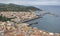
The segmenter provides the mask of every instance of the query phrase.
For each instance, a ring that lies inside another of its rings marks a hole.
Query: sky
[[[7,3],[5,4],[12,3],[22,5],[60,5],[60,0],[0,0],[0,3]]]

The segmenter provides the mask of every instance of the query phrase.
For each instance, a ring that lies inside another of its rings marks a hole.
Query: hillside
[[[31,6],[26,6],[13,4],[6,4],[0,3],[0,11],[41,11],[41,9]]]

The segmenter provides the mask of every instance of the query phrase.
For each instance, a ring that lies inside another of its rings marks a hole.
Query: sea
[[[57,17],[53,16],[48,14],[44,15],[43,18],[36,19],[26,23],[31,23],[38,22],[38,24],[33,24],[32,27],[36,27],[41,30],[43,30],[49,32],[60,33],[60,6],[56,5],[37,5],[34,7],[36,7],[45,11],[50,11],[48,12],[53,13],[59,16]]]

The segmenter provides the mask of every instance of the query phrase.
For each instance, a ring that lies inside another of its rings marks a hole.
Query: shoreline
[[[36,18],[31,19],[21,22],[24,23],[37,19],[41,18],[43,18],[39,16]]]
[[[59,33],[48,32],[44,30],[40,30],[40,29],[38,29],[37,27],[32,27],[32,26],[30,26],[28,27],[29,24],[26,23],[26,22],[32,21],[32,20],[39,19],[39,18],[43,18],[41,16],[38,16],[34,14],[29,12],[27,15],[26,12],[25,13],[22,12],[22,13],[16,13],[16,16],[18,16],[17,19],[14,19],[14,21],[16,20],[16,23],[11,21],[3,22],[1,24],[3,24],[3,26],[5,26],[5,28],[6,30],[4,30],[5,33],[7,33],[7,34],[4,35],[8,35],[8,33],[11,35],[15,34],[16,32],[18,33],[20,33],[24,31],[24,33],[26,33],[27,32],[28,33],[28,30],[30,31],[31,29],[32,31],[36,31],[34,33],[38,35],[39,34],[39,36],[41,35],[44,36],[44,35],[49,35],[49,36],[52,35],[52,36],[55,36],[57,34],[57,35],[60,35]],[[10,15],[8,17],[12,17],[10,16],[11,14],[9,13]],[[20,22],[20,19],[23,20]],[[22,15],[23,14],[23,17],[21,16],[20,15]],[[17,32],[19,28],[19,32]],[[22,17],[23,19],[19,18]],[[12,30],[10,28],[12,28]],[[10,33],[12,33],[12,34],[10,34]],[[41,34],[39,34],[40,32]],[[15,14],[12,14],[15,15]],[[20,15],[17,14],[20,14]],[[33,34],[30,34],[33,35]],[[19,19],[17,20],[17,19]],[[6,28],[8,28],[6,29]],[[7,30],[7,29],[9,29]],[[1,30],[1,31],[3,31]],[[22,30],[24,30],[22,31]],[[13,31],[11,32],[11,31]],[[4,13],[3,13],[4,14]],[[5,14],[6,15],[6,14]],[[25,15],[24,15],[25,14]],[[33,16],[33,17],[32,16]],[[24,17],[24,18],[23,17]],[[19,21],[18,21],[19,20]],[[17,22],[18,22],[18,23]],[[35,23],[34,23],[35,24]],[[0,27],[1,28],[1,27]],[[30,28],[30,29],[29,29]],[[32,30],[33,29],[33,30]],[[20,30],[21,30],[21,31]],[[7,33],[8,32],[8,33]],[[9,32],[10,32],[10,33]],[[33,33],[33,32],[32,32]],[[23,33],[22,33],[23,34]],[[37,33],[38,33],[38,34]],[[20,35],[20,34],[19,34]],[[26,34],[25,34],[26,35]],[[42,34],[43,34],[43,35]],[[36,35],[35,36],[36,36]]]

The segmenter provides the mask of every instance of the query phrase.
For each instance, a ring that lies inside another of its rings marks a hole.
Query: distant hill
[[[41,9],[31,6],[26,6],[13,4],[9,3],[11,4],[6,4],[0,3],[0,11],[41,11]]]

